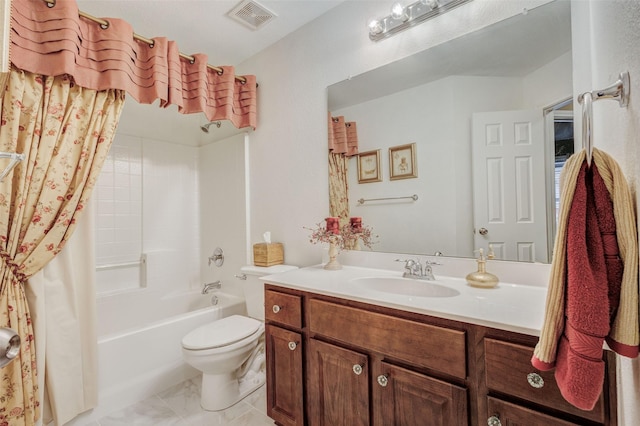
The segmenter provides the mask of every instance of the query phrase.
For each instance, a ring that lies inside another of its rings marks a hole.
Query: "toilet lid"
[[[186,349],[198,350],[214,348],[226,346],[241,340],[255,333],[260,327],[262,323],[252,318],[236,315],[232,315],[201,326],[188,333],[182,340],[182,346]]]

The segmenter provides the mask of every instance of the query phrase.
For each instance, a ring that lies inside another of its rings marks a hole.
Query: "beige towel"
[[[636,223],[635,204],[625,178],[619,166],[611,156],[594,148],[593,159],[612,198],[616,223],[616,235],[622,261],[624,265],[619,306],[607,339],[610,347],[623,355],[633,357],[637,356],[640,340],[638,306],[638,241]],[[584,150],[575,154],[567,161],[561,176],[561,202],[545,311],[545,317],[539,341],[534,351],[533,364],[540,369],[552,369],[555,365],[559,340],[563,332],[565,319],[565,289],[567,220],[574,194],[577,177],[586,155]]]

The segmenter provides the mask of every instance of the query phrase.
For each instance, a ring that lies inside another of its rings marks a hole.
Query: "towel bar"
[[[586,156],[588,167],[591,163],[593,146],[592,127],[592,102],[602,99],[618,100],[620,108],[628,106],[630,87],[630,78],[628,72],[622,72],[619,76],[618,80],[606,88],[583,93],[578,96],[578,101],[582,106],[582,145],[586,152]]]

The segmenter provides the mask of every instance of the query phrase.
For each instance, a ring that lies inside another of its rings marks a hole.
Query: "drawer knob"
[[[273,312],[277,314],[281,309],[282,308],[278,305],[273,305],[272,310]]]
[[[290,341],[288,344],[288,348],[292,351],[293,351],[297,348],[297,344],[296,342]]]
[[[527,380],[530,385],[534,388],[539,389],[543,387],[544,385],[544,379],[537,373],[529,373],[527,376]]]
[[[501,422],[499,418],[498,414],[496,414],[488,418],[487,423],[488,426],[501,426]]]
[[[380,386],[385,387],[388,385],[388,380],[387,376],[383,375],[379,375],[377,378],[377,381]]]
[[[359,364],[354,364],[352,369],[355,374],[357,375],[361,375],[363,371],[363,366]]]

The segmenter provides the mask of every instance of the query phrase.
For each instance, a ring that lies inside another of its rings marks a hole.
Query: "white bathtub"
[[[99,406],[90,413],[81,416],[71,423],[77,426],[95,420],[112,411],[135,403],[167,388],[197,375],[198,371],[183,362],[181,350],[181,338],[190,331],[203,324],[235,314],[247,315],[244,299],[225,293],[215,293],[219,301],[216,306],[211,306],[210,300],[213,294],[203,295],[199,291],[171,295],[163,297],[164,305],[148,310],[150,303],[137,305],[146,309],[133,309],[140,315],[132,321],[142,321],[152,318],[157,314],[171,315],[165,319],[148,322],[137,322],[137,327],[130,327],[132,318],[116,319],[112,311],[108,315],[114,317],[111,324],[101,324],[99,330],[103,333],[98,340],[99,362]],[[121,303],[137,303],[137,297],[129,297],[119,299]],[[105,322],[104,314],[102,318],[99,308],[98,317],[99,324]],[[125,305],[114,312],[126,312]]]

